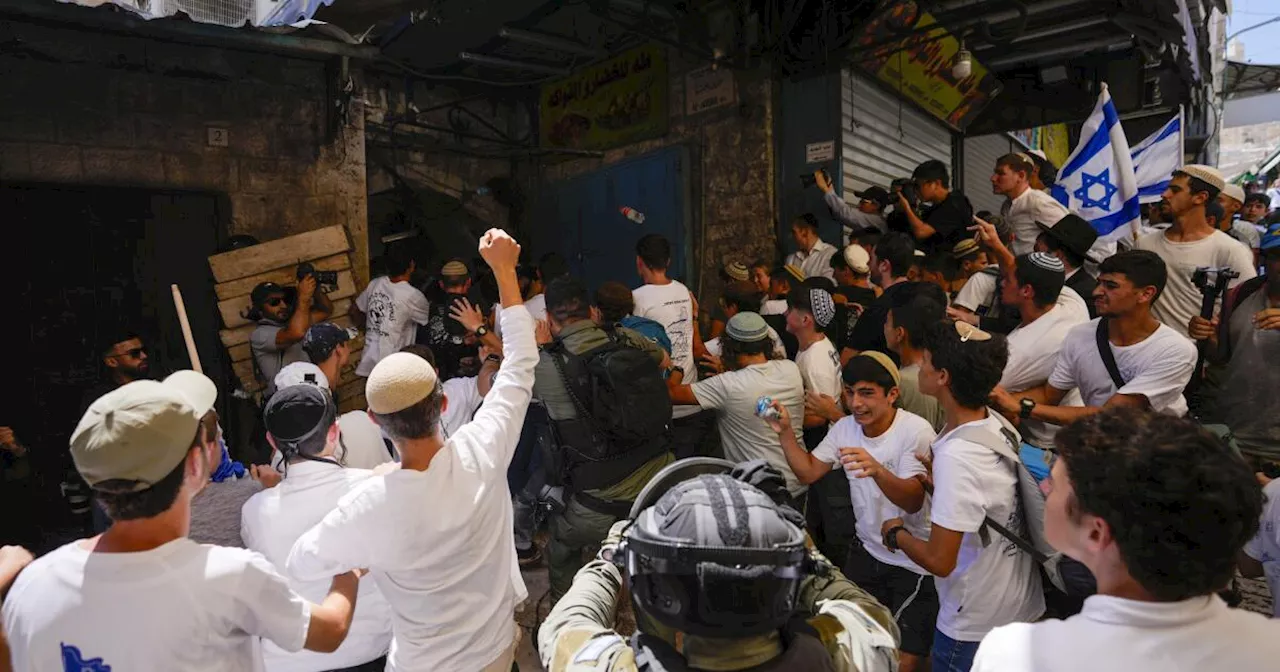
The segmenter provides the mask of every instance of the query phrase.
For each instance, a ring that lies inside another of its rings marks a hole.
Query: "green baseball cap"
[[[103,396],[90,405],[72,434],[70,448],[77,470],[91,488],[110,480],[135,481],[129,492],[147,490],[168,475],[182,462],[192,445],[202,417],[212,409],[217,396],[216,386],[208,377],[193,371],[179,371],[162,382],[143,380],[127,384]]]

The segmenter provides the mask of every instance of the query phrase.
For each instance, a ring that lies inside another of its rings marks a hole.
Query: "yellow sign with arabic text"
[[[913,2],[901,2],[868,23],[853,45],[859,66],[951,127],[962,131],[1001,90],[999,80],[975,59],[971,59],[971,72],[966,76],[958,79],[953,73],[953,65],[961,43],[928,13],[922,10]],[[911,33],[907,38],[893,39],[905,33]]]
[[[667,134],[669,120],[667,63],[665,49],[659,45],[646,45],[628,51],[618,56],[546,85],[541,90],[539,112],[540,144],[545,147],[598,150],[616,147]]]

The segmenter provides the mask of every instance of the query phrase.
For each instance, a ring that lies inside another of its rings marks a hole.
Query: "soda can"
[[[778,419],[780,415],[779,411],[773,407],[773,401],[769,396],[759,397],[756,406],[756,415],[761,418],[767,420]]]

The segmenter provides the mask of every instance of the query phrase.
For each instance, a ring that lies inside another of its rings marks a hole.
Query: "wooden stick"
[[[171,289],[176,310],[191,364],[192,370],[203,374],[202,367],[194,341],[185,306],[178,284],[172,284]]]

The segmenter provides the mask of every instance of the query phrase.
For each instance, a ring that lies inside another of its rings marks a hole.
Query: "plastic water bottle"
[[[627,206],[620,207],[620,212],[628,219],[637,224],[643,224],[645,221],[645,214]]]

